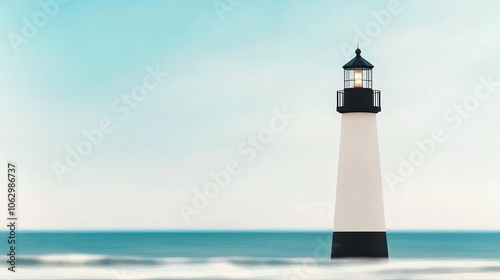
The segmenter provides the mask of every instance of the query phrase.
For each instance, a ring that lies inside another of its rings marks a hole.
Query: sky
[[[339,148],[341,115],[336,112],[336,90],[342,89],[343,65],[352,58],[358,42],[364,58],[373,63],[373,87],[382,91],[382,112],[377,115],[387,229],[392,230],[500,230],[500,175],[498,171],[500,106],[500,1],[252,1],[248,0],[150,1],[0,1],[0,128],[0,161],[18,163],[17,207],[20,229],[52,229],[271,229],[332,230]],[[1,191],[0,200],[7,201],[7,191]],[[6,181],[7,169],[0,173],[0,180]],[[7,215],[4,202],[0,211]]]

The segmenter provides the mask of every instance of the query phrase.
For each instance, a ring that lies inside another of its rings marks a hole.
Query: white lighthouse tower
[[[358,47],[355,52],[356,56],[344,66],[344,90],[337,91],[337,110],[342,116],[338,175],[334,221],[334,227],[331,258],[387,258],[388,255],[380,164],[377,131],[376,114],[381,111],[380,102],[380,90],[372,90],[372,71],[373,65],[360,56],[361,51]]]

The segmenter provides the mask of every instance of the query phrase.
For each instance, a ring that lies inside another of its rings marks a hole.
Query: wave
[[[415,268],[440,266],[465,268],[470,266],[491,265],[500,271],[500,260],[474,259],[391,259],[387,260],[369,259],[341,259],[333,261],[329,259],[299,258],[249,257],[221,257],[199,258],[186,258],[178,257],[158,258],[106,255],[84,254],[50,254],[48,255],[27,255],[17,257],[17,263],[25,265],[59,265],[63,264],[74,265],[160,265],[164,266],[171,264],[199,264],[222,263],[245,266],[279,266],[309,264],[332,267],[339,266],[365,266],[374,267],[375,265],[386,266],[389,264],[394,267],[410,265]]]
[[[163,265],[161,266],[176,264],[199,264],[222,263],[227,263],[235,265],[248,266],[274,266],[299,264],[303,262],[310,262],[314,261],[319,265],[331,265],[331,260],[318,260],[303,258],[269,258],[247,257],[232,257],[224,258],[220,257],[202,258],[147,258],[123,256],[100,255],[82,254],[53,254],[51,255],[41,255],[21,256],[17,258],[17,262],[21,265],[67,265],[74,266],[79,265],[83,266],[110,265]]]
[[[159,259],[122,256],[79,254],[54,254],[52,255],[41,255],[21,256],[17,258],[17,261],[20,266],[26,265],[30,266],[31,265],[48,266],[52,265],[87,266],[127,265],[162,265],[177,262],[187,262],[189,259],[177,258]]]
[[[62,255],[21,256],[18,260],[17,266],[20,272],[15,275],[22,279],[81,279],[84,275],[86,279],[149,279],[153,280],[164,279],[444,279],[500,279],[500,260],[463,259],[459,260],[429,259],[391,259],[387,261],[359,260],[345,260],[333,261],[326,259],[316,260],[312,258],[272,258],[238,257],[214,258],[147,258],[120,256],[90,255],[79,254]],[[12,275],[7,273],[5,268],[0,274],[0,279],[11,279]]]

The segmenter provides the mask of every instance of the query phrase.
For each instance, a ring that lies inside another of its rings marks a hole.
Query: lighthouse
[[[343,66],[344,72],[344,90],[337,90],[337,112],[342,114],[338,172],[331,258],[388,258],[388,254],[384,210],[377,131],[376,114],[381,112],[380,91],[372,89],[372,70],[374,66],[361,56],[361,51],[358,47],[355,51],[356,56]]]

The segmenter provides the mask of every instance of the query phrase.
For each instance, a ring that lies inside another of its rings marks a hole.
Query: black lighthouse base
[[[388,258],[388,253],[386,232],[333,232],[332,249],[331,258]]]

